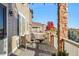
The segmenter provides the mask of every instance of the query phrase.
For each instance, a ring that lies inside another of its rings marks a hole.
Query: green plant
[[[63,51],[58,51],[57,56],[68,56],[68,53],[65,51],[61,52]]]
[[[58,51],[56,55],[56,53],[52,53],[52,56],[68,56],[69,54],[65,51],[61,52],[63,51]]]
[[[55,56],[56,56],[56,53],[53,53],[50,55]]]

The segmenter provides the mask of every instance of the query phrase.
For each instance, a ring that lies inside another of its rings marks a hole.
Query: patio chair
[[[32,32],[31,34],[31,41],[34,42],[35,42],[35,36]]]
[[[20,47],[25,48],[26,47],[26,43],[27,39],[26,41],[25,36],[20,36],[19,43]]]
[[[26,48],[32,45],[33,48],[34,39],[32,39],[30,35],[30,38],[29,35],[25,35],[26,44],[25,48],[28,49]]]

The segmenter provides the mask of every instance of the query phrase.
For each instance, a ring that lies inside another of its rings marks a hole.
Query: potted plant
[[[52,53],[52,56],[68,56],[69,54],[65,51],[61,52],[63,51],[58,51],[56,55],[56,53]]]

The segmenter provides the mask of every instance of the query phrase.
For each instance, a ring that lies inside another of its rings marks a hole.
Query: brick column
[[[68,17],[67,12],[67,4],[65,3],[58,3],[58,51],[63,51],[64,49],[64,42],[65,41],[61,40],[65,38],[68,39],[68,33],[67,20],[67,15]]]

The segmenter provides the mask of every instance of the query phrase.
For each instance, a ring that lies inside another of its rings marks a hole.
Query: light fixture
[[[10,9],[9,11],[9,15],[12,16],[13,16],[13,10]]]

